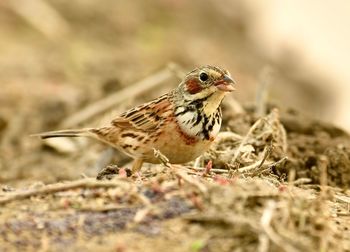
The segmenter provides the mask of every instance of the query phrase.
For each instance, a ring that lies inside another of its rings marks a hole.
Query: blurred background
[[[130,1],[56,0],[13,0],[0,2],[0,182],[13,183],[25,180],[41,180],[46,182],[76,178],[82,173],[90,173],[88,167],[95,167],[103,147],[94,144],[92,151],[83,139],[77,143],[54,146],[43,146],[39,140],[28,137],[33,133],[63,128],[65,120],[84,108],[157,72],[173,62],[187,71],[201,65],[212,64],[228,69],[238,84],[234,97],[243,105],[255,104],[263,86],[269,102],[283,109],[292,109],[308,117],[331,122],[346,130],[350,131],[350,115],[348,111],[350,100],[350,74],[348,61],[350,57],[350,3],[345,0],[328,1],[274,0],[259,1],[247,0],[224,1],[206,0],[185,1],[181,0]],[[133,105],[152,99],[176,86],[180,79],[175,77],[167,79],[162,85],[134,97],[133,94],[113,109],[118,113]],[[92,175],[97,172],[92,168]],[[90,120],[89,125],[96,123]]]

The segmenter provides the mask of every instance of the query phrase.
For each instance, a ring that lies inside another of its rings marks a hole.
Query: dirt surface
[[[34,22],[32,8],[18,9],[16,5],[6,2],[0,4],[0,27],[2,31],[0,67],[0,251],[161,251],[350,251],[350,135],[329,122],[315,119],[326,111],[332,100],[332,93],[321,84],[325,82],[322,73],[302,71],[302,60],[296,55],[271,62],[255,41],[250,40],[249,33],[251,14],[243,2],[235,1],[228,14],[226,6],[210,0],[205,5],[200,1],[106,1],[104,5],[93,1],[47,1],[47,7],[39,8],[42,1],[36,0],[35,17],[39,12],[46,17],[48,26]],[[237,82],[237,92],[232,96],[227,96],[223,104],[223,125],[220,134],[210,150],[198,159],[183,165],[172,165],[164,161],[158,165],[145,164],[139,174],[130,176],[131,159],[99,143],[85,139],[65,139],[42,141],[29,136],[34,133],[51,130],[101,125],[126,109],[154,98],[176,86],[184,73],[196,66],[209,63],[223,66],[230,70]],[[273,70],[273,77],[264,75],[266,67]],[[267,80],[271,85],[263,85]]]
[[[281,121],[286,131],[286,135],[287,147],[285,155],[288,155],[288,160],[283,167],[274,171],[277,175],[288,174],[288,171],[295,170],[296,174],[296,178],[309,178],[311,183],[320,184],[320,163],[322,159],[326,159],[327,167],[328,185],[349,189],[350,185],[350,136],[344,131],[329,123],[322,122],[299,115],[294,111],[285,111],[281,117]],[[243,132],[248,129],[254,120],[258,119],[254,114],[249,112],[241,115],[234,115],[227,125],[235,132]]]
[[[348,176],[349,172],[347,147],[348,137],[344,132],[319,122],[301,123],[298,118],[288,119],[290,126],[285,130],[279,119],[278,110],[273,109],[269,115],[254,122],[254,116],[247,112],[235,116],[233,121],[226,121],[226,126],[235,125],[241,129],[246,125],[250,131],[243,136],[229,131],[222,132],[214,147],[199,160],[200,167],[165,164],[151,166],[140,174],[131,176],[124,167],[108,166],[97,174],[98,180],[89,178],[63,183],[45,185],[41,183],[20,189],[4,186],[0,197],[2,225],[0,229],[1,247],[5,251],[15,247],[22,250],[48,250],[52,251],[73,250],[139,251],[161,251],[168,249],[175,251],[254,251],[258,248],[270,251],[311,251],[320,249],[327,251],[345,251],[350,249],[350,218],[349,207],[350,201]]]

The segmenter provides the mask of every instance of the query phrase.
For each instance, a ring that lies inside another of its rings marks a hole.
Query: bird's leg
[[[142,166],[143,162],[143,159],[135,159],[132,165],[132,174],[134,174],[140,170]]]

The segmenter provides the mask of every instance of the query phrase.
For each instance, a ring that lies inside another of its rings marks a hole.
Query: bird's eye
[[[203,80],[203,82],[208,80],[209,77],[207,73],[203,72],[201,73],[200,73],[199,77],[202,82]]]

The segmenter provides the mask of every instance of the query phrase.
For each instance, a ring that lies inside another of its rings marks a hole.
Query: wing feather
[[[130,129],[140,131],[144,131],[148,132],[156,130],[166,119],[167,116],[170,114],[165,112],[169,111],[171,104],[165,94],[157,99],[145,104],[136,107],[125,112],[111,122],[115,126],[121,128]]]

